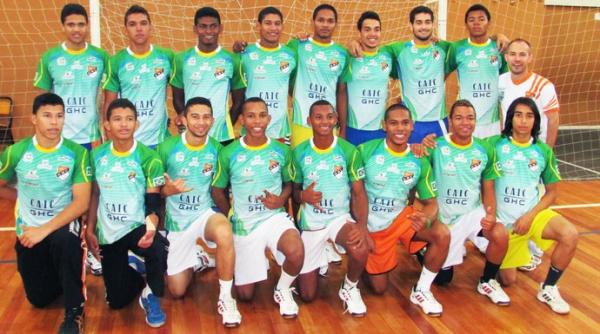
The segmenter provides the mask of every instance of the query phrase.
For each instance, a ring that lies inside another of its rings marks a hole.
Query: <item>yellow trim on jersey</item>
[[[488,37],[488,40],[483,43],[479,43],[473,42],[469,37],[468,39],[468,44],[473,45],[471,46],[481,47],[486,46],[491,43],[491,41]]]
[[[525,148],[526,148],[532,145],[532,141],[531,139],[526,143],[522,143],[518,142],[511,137],[510,139],[512,144],[518,147]]]
[[[63,44],[63,50],[67,53],[71,55],[78,55],[82,54],[87,50],[88,44],[86,43],[84,48],[83,48],[79,50],[74,50],[70,49],[65,45],[67,44]]]
[[[265,143],[258,146],[251,146],[245,143],[246,142],[242,139],[246,137],[245,136],[240,139],[240,144],[245,148],[252,151],[256,151],[261,150],[267,147],[270,143],[270,138],[267,137],[267,141]]]
[[[329,47],[333,45],[334,44],[333,40],[328,43],[324,43],[320,42],[317,41],[312,38],[310,38],[309,41],[318,46],[325,47]]]
[[[387,145],[387,140],[388,139],[384,140],[384,149],[391,155],[395,157],[403,157],[407,155],[410,150],[410,148],[408,145],[407,147],[403,152],[399,152],[395,151]]]
[[[411,40],[413,46],[417,48],[418,49],[425,49],[430,47],[434,44],[431,43],[427,44],[422,45],[424,44],[417,44],[413,41],[415,40]]]
[[[208,58],[213,56],[217,54],[221,49],[220,44],[216,49],[210,52],[204,52],[200,50],[196,45],[195,47],[196,54],[202,57]]]
[[[337,143],[337,137],[334,136],[334,139],[332,143],[328,148],[322,149],[318,148],[314,143],[314,138],[311,138],[310,140],[310,144],[313,150],[318,154],[325,154],[331,152],[336,145]]]
[[[124,152],[117,151],[114,147],[113,142],[110,143],[110,146],[112,154],[118,157],[125,157],[129,156],[132,152],[134,152],[137,147],[137,143],[134,139],[134,141],[132,146],[128,151]]]
[[[61,145],[63,141],[61,136],[61,138],[58,144],[52,147],[48,148],[42,147],[38,142],[36,136],[33,136],[32,141],[33,144],[36,149],[42,153],[50,153],[55,152]]]
[[[447,140],[449,144],[455,147],[460,149],[464,149],[468,148],[472,146],[474,141],[473,142],[473,137],[471,137],[471,141],[467,144],[465,145],[461,145],[457,143],[454,142],[451,138],[451,134],[448,134]]]
[[[130,55],[137,59],[142,59],[146,58],[152,53],[154,49],[152,44],[151,43],[149,51],[146,52],[142,54],[138,54],[134,52],[128,47],[127,50]]]
[[[271,48],[266,47],[261,45],[260,42],[257,42],[256,45],[259,49],[267,52],[271,52],[278,51],[280,48],[281,50],[281,45],[279,43],[278,46]]]
[[[363,55],[366,56],[372,57],[373,56],[377,55],[378,51],[379,50],[375,50],[374,52],[363,51]]]
[[[185,136],[187,132],[187,130],[181,134],[182,142],[186,148],[190,150],[191,151],[199,151],[203,149],[209,141],[208,136],[206,137],[205,142],[197,146],[196,146],[189,144],[185,138]]]

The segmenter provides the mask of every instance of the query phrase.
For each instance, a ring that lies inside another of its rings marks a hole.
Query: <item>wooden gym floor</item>
[[[237,329],[229,330],[222,327],[216,308],[218,285],[215,269],[198,273],[184,300],[174,300],[167,295],[161,303],[167,315],[167,324],[159,329],[152,329],[145,324],[143,312],[136,302],[121,311],[110,310],[104,301],[104,290],[102,278],[87,275],[86,333],[219,333],[223,332],[242,333],[395,333],[401,332],[448,333],[455,332],[472,333],[476,332],[497,333],[591,333],[600,331],[600,244],[600,206],[597,202],[600,181],[581,182],[565,182],[561,184],[557,210],[574,223],[580,233],[578,248],[575,258],[559,283],[562,295],[571,304],[571,313],[565,316],[557,315],[536,299],[538,283],[544,279],[549,265],[549,256],[545,255],[543,265],[531,274],[520,273],[518,283],[506,290],[512,300],[510,307],[498,307],[476,292],[475,287],[484,262],[482,256],[469,244],[465,263],[456,268],[453,282],[448,287],[440,288],[435,286],[431,289],[445,309],[441,318],[430,318],[410,302],[408,296],[420,273],[420,265],[401,250],[401,264],[391,274],[391,286],[384,296],[375,296],[366,289],[362,289],[363,298],[368,308],[368,315],[363,318],[354,318],[344,313],[337,292],[345,271],[345,265],[331,265],[329,277],[320,281],[320,298],[311,304],[300,304],[300,316],[294,320],[285,320],[279,316],[277,305],[272,301],[272,290],[280,270],[273,265],[268,280],[260,285],[253,303],[238,303],[243,318],[242,325]],[[13,203],[0,201],[0,319],[0,333],[50,333],[56,331],[63,318],[62,299],[43,310],[33,308],[26,299],[15,261]]]

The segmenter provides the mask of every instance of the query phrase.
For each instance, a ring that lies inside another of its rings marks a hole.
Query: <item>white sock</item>
[[[228,300],[232,299],[231,291],[233,283],[233,280],[229,280],[227,281],[219,279],[219,284],[220,288],[219,299],[222,300]]]
[[[283,270],[282,269],[280,277],[277,284],[276,289],[280,290],[283,289],[289,289],[295,279],[296,279],[297,275],[296,276],[292,276],[288,274]]]
[[[432,283],[437,275],[437,272],[432,272],[428,270],[424,265],[419,279],[417,282],[416,286],[416,290],[425,291],[429,291]]]
[[[142,298],[147,298],[149,294],[152,294],[152,290],[151,289],[147,284],[144,289],[143,289],[141,294],[142,296]]]
[[[357,286],[358,282],[359,281],[354,282],[350,281],[347,275],[346,274],[344,281],[344,288],[355,288]]]

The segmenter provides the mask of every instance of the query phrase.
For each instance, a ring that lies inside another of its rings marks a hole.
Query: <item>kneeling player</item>
[[[367,199],[363,183],[364,169],[360,155],[354,146],[343,139],[334,136],[333,130],[338,120],[337,113],[329,102],[320,99],[311,106],[307,123],[312,127],[313,137],[294,148],[294,164],[296,175],[294,182],[294,198],[301,206],[299,213],[305,252],[304,262],[299,279],[300,294],[303,300],[312,301],[316,296],[318,281],[318,269],[326,259],[325,249],[326,243],[330,240],[344,247],[348,255],[348,272],[338,294],[346,306],[347,311],[356,316],[364,316],[367,310],[357,285],[366,262],[370,240],[367,229]]]
[[[227,187],[230,183],[233,197],[233,212],[231,219],[233,224],[234,246],[236,257],[234,274],[238,299],[248,301],[253,298],[256,283],[267,279],[268,262],[265,257],[265,249],[268,248],[282,266],[282,272],[274,292],[274,299],[279,305],[281,315],[286,318],[297,317],[298,307],[293,298],[292,284],[301,269],[304,253],[302,242],[292,219],[285,211],[283,207],[288,200],[292,190],[292,160],[289,146],[269,138],[265,134],[270,118],[266,103],[258,97],[248,98],[242,105],[240,120],[246,131],[245,135],[222,149],[219,153],[217,169],[212,185],[213,200],[222,213],[228,213],[230,209]]]
[[[223,324],[228,327],[234,327],[240,325],[241,317],[231,293],[235,255],[234,253],[231,226],[224,215],[213,210],[214,205],[210,193],[210,184],[222,145],[207,135],[214,121],[210,100],[196,96],[188,101],[183,112],[183,121],[187,130],[180,135],[171,137],[158,146],[158,152],[167,172],[165,185],[160,192],[166,197],[166,228],[168,232],[169,248],[167,263],[167,281],[169,290],[174,297],[179,298],[183,296],[193,277],[193,267],[198,264],[199,260],[195,253],[197,239],[201,238],[208,246],[216,246],[217,272],[221,289],[217,308],[223,319]]]
[[[166,317],[160,306],[159,297],[163,297],[168,241],[161,235],[156,233],[160,203],[159,187],[164,184],[164,172],[163,165],[157,153],[135,140],[133,136],[138,125],[136,108],[128,99],[115,99],[108,107],[105,124],[106,129],[111,133],[112,140],[92,150],[91,162],[94,184],[88,219],[87,239],[91,250],[101,259],[106,293],[106,300],[110,308],[117,309],[127,306],[141,290],[139,303],[146,313],[146,323],[152,327],[160,327],[165,323]],[[128,265],[128,250],[144,258],[146,269],[146,283],[138,272]]]
[[[87,209],[90,195],[89,162],[86,150],[82,146],[61,137],[65,117],[63,100],[56,94],[46,93],[36,97],[33,103],[32,121],[36,135],[24,139],[6,148],[0,158],[0,199],[17,200],[16,217],[16,229],[17,239],[15,246],[17,257],[17,268],[23,282],[26,296],[30,303],[36,307],[45,307],[54,301],[60,294],[64,292],[65,317],[58,333],[79,333],[83,331],[83,305],[85,298],[85,271],[83,267],[84,251],[80,237],[80,225],[78,219]],[[16,191],[9,184],[14,178],[17,182]]]
[[[569,313],[570,307],[561,296],[556,283],[573,258],[577,243],[577,231],[573,225],[562,216],[549,208],[556,198],[560,179],[555,156],[550,147],[539,140],[540,114],[534,101],[524,96],[515,100],[508,109],[506,123],[501,137],[494,137],[498,164],[503,175],[496,181],[496,197],[498,201],[497,215],[510,232],[508,250],[500,271],[501,282],[508,286],[516,281],[516,268],[529,263],[531,256],[527,240],[532,240],[543,250],[549,249],[556,240],[557,244],[551,256],[551,265],[545,280],[540,286],[537,296],[538,300],[549,305],[554,312],[561,314]],[[541,178],[546,190],[540,199],[538,184]]]
[[[385,111],[383,127],[386,132],[386,138],[369,141],[358,147],[365,165],[366,177],[366,189],[369,201],[368,229],[376,248],[368,257],[366,265],[366,277],[375,293],[383,294],[387,287],[389,279],[388,273],[398,265],[398,257],[396,249],[397,242],[401,241],[404,247],[410,254],[414,254],[427,245],[421,275],[410,295],[410,300],[421,307],[426,314],[437,317],[442,314],[442,306],[434,297],[430,290],[431,285],[447,256],[450,237],[447,226],[436,221],[438,208],[432,183],[431,167],[428,159],[415,157],[407,144],[414,126],[408,108],[401,104],[394,104]],[[418,194],[419,202],[423,203],[422,212],[406,204],[408,199],[414,200],[415,190]]]
[[[496,222],[495,208],[496,204],[494,193],[494,181],[500,174],[495,168],[494,151],[486,142],[472,136],[475,129],[476,112],[468,100],[458,100],[453,104],[449,115],[451,127],[451,134],[436,139],[436,148],[428,154],[433,167],[438,193],[438,203],[441,221],[450,227],[450,244],[447,258],[436,280],[441,284],[448,284],[451,279],[452,267],[463,262],[464,243],[467,239],[472,241],[478,236],[482,236],[489,240],[484,270],[477,287],[479,293],[490,298],[493,303],[500,305],[507,305],[511,302],[495,278],[507,249],[508,236],[502,225]]]

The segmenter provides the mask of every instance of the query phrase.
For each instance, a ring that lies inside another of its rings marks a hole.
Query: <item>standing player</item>
[[[376,247],[368,257],[366,265],[366,276],[375,293],[383,294],[388,286],[389,272],[397,266],[398,260],[396,246],[399,240],[409,253],[413,254],[427,246],[424,258],[424,265],[419,279],[411,291],[410,300],[421,307],[424,313],[433,316],[439,316],[442,312],[442,306],[434,297],[430,290],[431,285],[447,256],[450,237],[447,226],[437,221],[438,207],[432,182],[432,173],[429,161],[425,158],[417,158],[410,150],[408,142],[413,126],[410,111],[405,105],[395,104],[386,109],[383,126],[386,133],[386,138],[369,141],[357,147],[365,163],[366,176],[365,181],[369,203],[368,226],[370,235]],[[421,210],[414,209],[408,202],[412,203],[416,193],[423,206]]]
[[[554,85],[547,79],[536,73],[531,72],[529,67],[533,58],[531,46],[529,42],[523,39],[514,39],[508,46],[505,58],[509,66],[510,72],[502,74],[499,79],[499,90],[503,119],[506,119],[506,113],[511,103],[518,97],[528,97],[534,100],[540,112],[541,119],[539,139],[552,148],[555,145],[558,133],[559,119],[559,106],[558,99]]]
[[[53,302],[60,294],[64,293],[65,317],[58,333],[79,333],[83,331],[85,290],[84,251],[80,237],[80,227],[78,219],[88,208],[90,195],[89,162],[88,153],[83,147],[61,136],[65,116],[63,100],[56,94],[46,93],[36,97],[33,102],[33,114],[31,118],[36,134],[6,148],[0,157],[0,198],[18,202],[15,210],[17,240],[15,246],[17,257],[17,267],[22,279],[26,296],[30,303],[36,307],[42,308]],[[15,179],[17,183],[16,190],[8,184]]]
[[[578,233],[574,226],[562,216],[549,208],[557,197],[558,183],[561,179],[557,167],[556,159],[550,147],[540,141],[538,136],[541,125],[541,117],[535,101],[526,97],[519,97],[508,106],[505,126],[501,137],[494,138],[498,161],[502,174],[495,185],[498,202],[497,214],[499,219],[511,232],[507,254],[501,266],[500,277],[503,284],[510,285],[516,281],[516,268],[527,264],[531,259],[527,241],[532,240],[542,249],[547,250],[556,240],[557,244],[551,256],[551,265],[545,280],[540,286],[537,296],[538,300],[549,305],[554,312],[561,314],[569,313],[570,308],[559,293],[557,282],[571,261],[575,253]],[[540,178],[546,189],[545,193],[540,197],[538,186]]]
[[[146,323],[152,327],[159,327],[165,324],[166,317],[160,306],[159,298],[164,293],[164,276],[167,265],[167,249],[168,241],[160,234],[156,233],[160,203],[159,187],[164,184],[164,169],[157,153],[134,139],[134,131],[138,125],[136,108],[133,103],[125,99],[115,99],[107,108],[105,126],[110,133],[112,140],[92,150],[91,163],[94,180],[94,185],[88,217],[87,241],[91,249],[102,262],[104,283],[106,291],[106,300],[110,308],[117,309],[125,307],[141,292],[139,302],[146,314]],[[146,270],[146,280],[128,264],[128,250],[144,258]]]
[[[173,88],[173,104],[178,115],[176,121],[177,125],[181,126],[185,104],[189,100],[194,97],[204,97],[210,99],[213,108],[214,124],[209,132],[210,136],[220,142],[228,142],[234,138],[233,125],[237,118],[237,111],[244,95],[244,85],[239,72],[239,55],[230,52],[219,45],[219,36],[223,30],[220,14],[214,8],[204,7],[197,10],[194,17],[194,31],[198,37],[198,45],[178,54],[175,58],[175,72],[170,82]],[[232,97],[231,110],[227,110],[229,92]]]
[[[66,138],[82,145],[89,150],[100,143],[100,137],[97,101],[98,90],[108,62],[109,56],[105,51],[86,42],[88,27],[88,17],[86,9],[78,4],[66,4],[61,11],[61,21],[65,35],[66,41],[46,51],[40,60],[34,81],[34,86],[47,91],[51,91],[60,96],[65,103],[65,120],[62,135]],[[85,260],[93,275],[102,275],[102,266],[89,251]]]
[[[452,43],[449,49],[446,61],[447,73],[457,70],[459,87],[459,98],[468,100],[473,104],[477,113],[477,124],[473,136],[481,138],[485,138],[499,134],[501,128],[499,120],[498,97],[498,76],[508,70],[504,58],[500,52],[495,41],[491,40],[487,34],[491,19],[491,15],[487,8],[480,4],[475,4],[468,9],[465,15],[465,23],[469,34],[468,38]]]
[[[166,197],[166,227],[169,244],[169,252],[167,260],[167,281],[169,290],[175,298],[183,297],[193,277],[193,267],[198,264],[198,258],[195,253],[197,239],[202,238],[207,245],[216,246],[217,274],[219,278],[220,292],[217,308],[226,327],[235,327],[241,323],[241,317],[231,293],[235,257],[231,227],[225,216],[212,210],[214,204],[210,195],[210,185],[217,162],[218,153],[223,146],[207,135],[213,122],[211,102],[205,98],[197,97],[189,100],[183,113],[186,131],[180,135],[171,137],[158,146],[158,153],[166,169],[166,182],[160,193]]]
[[[150,15],[146,9],[138,5],[133,5],[126,11],[124,20],[125,26],[124,31],[129,40],[129,46],[111,57],[108,70],[108,76],[102,87],[105,91],[104,114],[106,120],[106,111],[111,102],[118,96],[129,100],[135,104],[138,115],[139,127],[135,133],[135,138],[145,145],[154,148],[168,136],[167,121],[166,96],[167,84],[172,73],[173,51],[150,44],[150,37],[152,30]]]
[[[292,139],[292,148],[312,137],[312,129],[307,123],[310,108],[313,103],[319,100],[326,100],[335,108],[347,109],[347,94],[345,86],[341,84],[341,76],[348,62],[348,54],[346,49],[332,40],[338,17],[336,9],[328,4],[321,4],[313,10],[313,37],[303,41],[292,39],[287,45],[297,52],[298,58],[297,74],[295,80],[293,96]],[[346,121],[340,118],[341,123]]]
[[[228,213],[231,208],[226,187],[230,184],[233,197],[232,219],[236,260],[234,274],[238,299],[246,301],[252,300],[256,283],[267,279],[268,262],[263,255],[267,247],[282,266],[281,275],[274,291],[274,299],[279,305],[281,315],[285,318],[297,317],[298,307],[293,297],[294,288],[290,287],[301,269],[304,253],[302,242],[292,220],[283,208],[291,193],[293,172],[291,152],[287,145],[271,139],[265,134],[270,118],[266,104],[262,99],[255,97],[246,100],[241,107],[241,122],[246,131],[245,135],[232,143],[219,152],[218,165],[212,185],[213,200],[222,213]],[[282,254],[286,259],[281,262]]]
[[[436,139],[436,148],[428,154],[433,168],[438,193],[439,217],[442,223],[449,225],[451,238],[447,258],[438,276],[439,284],[448,284],[452,278],[453,267],[463,262],[464,243],[467,239],[472,241],[479,235],[490,241],[486,253],[486,263],[477,287],[478,292],[489,297],[492,302],[499,305],[507,305],[511,302],[495,278],[507,249],[508,237],[502,225],[496,222],[496,203],[494,189],[494,181],[499,175],[495,165],[495,152],[487,143],[473,136],[476,124],[476,114],[473,106],[468,100],[458,100],[452,106],[449,117],[452,133]]]
[[[299,211],[299,220],[305,251],[304,263],[299,278],[300,295],[304,301],[312,301],[316,296],[318,285],[318,270],[326,257],[325,246],[329,240],[344,247],[348,255],[348,271],[338,293],[340,298],[346,306],[346,310],[354,316],[364,316],[367,310],[357,286],[365,265],[369,249],[372,248],[372,241],[368,235],[367,225],[368,203],[363,183],[364,169],[360,155],[356,148],[343,139],[334,136],[333,132],[338,120],[334,107],[328,101],[320,100],[312,105],[309,112],[308,124],[312,127],[313,137],[309,140],[305,141],[294,149],[294,168],[296,172],[294,180],[294,199],[301,207]]]
[[[379,48],[379,39],[381,35],[381,21],[378,14],[371,11],[362,13],[356,24],[360,35],[360,42],[364,47],[363,57],[357,58],[349,58],[349,62],[343,73],[341,86],[345,86],[343,90],[347,90],[348,103],[341,103],[338,107],[340,122],[340,135],[354,145],[358,145],[371,139],[386,137],[382,127],[382,122],[388,94],[388,85],[389,77],[392,72],[393,60],[391,52],[386,48]]]
[[[261,39],[254,44],[247,46],[241,57],[240,70],[243,74],[242,78],[246,83],[247,87],[245,93],[245,98],[260,97],[266,102],[272,119],[267,129],[267,136],[289,144],[290,130],[288,111],[288,95],[290,91],[290,81],[296,68],[296,56],[294,51],[288,47],[279,44],[280,36],[283,29],[283,15],[276,7],[265,7],[259,12],[257,25]]]

